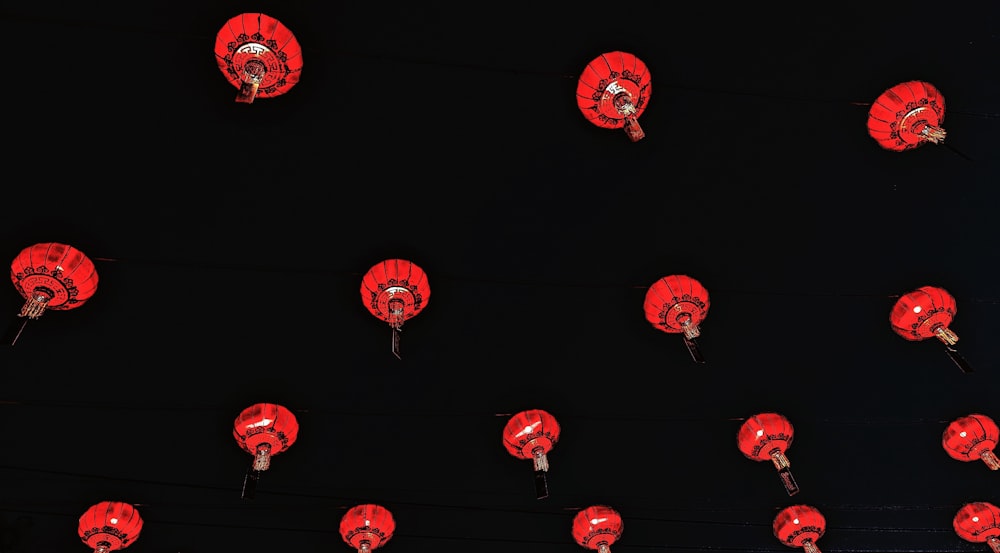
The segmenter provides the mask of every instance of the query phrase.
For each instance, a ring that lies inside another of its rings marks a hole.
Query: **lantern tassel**
[[[401,352],[400,346],[401,338],[401,328],[394,326],[392,328],[391,346],[391,350],[393,354],[396,358],[401,360]]]
[[[701,364],[705,364],[705,360],[697,344],[693,338],[688,338],[686,335],[683,339],[686,347],[694,362]]]
[[[638,110],[632,102],[631,96],[626,92],[621,92],[614,98],[614,103],[618,111],[624,117],[624,129],[629,138],[632,142],[637,142],[645,137],[644,131],[639,124],[636,114]]]
[[[994,553],[1000,553],[1000,538],[995,536],[991,536],[986,539],[989,546]]]
[[[253,102],[258,92],[260,83],[263,79],[266,72],[266,67],[262,61],[258,58],[254,58],[247,61],[244,65],[244,72],[241,85],[238,93],[235,99],[236,103],[245,103],[249,104]]]
[[[770,454],[772,461],[777,469],[779,477],[785,489],[789,496],[793,496],[799,492],[799,488],[790,470],[790,462],[781,450],[776,448]]]
[[[944,141],[946,137],[946,131],[942,128],[930,125],[926,125],[921,131],[921,135],[927,140],[935,144],[938,144]]]
[[[984,463],[988,466],[990,470],[1000,470],[1000,460],[993,451],[987,449],[982,452],[980,456]]]
[[[548,463],[546,454],[543,449],[539,447],[533,451],[533,462],[534,466],[536,497],[538,499],[543,499],[547,498],[549,494],[547,480]]]
[[[789,468],[785,467],[777,472],[788,495],[793,496],[797,494],[800,490]]]
[[[946,351],[950,359],[965,373],[970,373],[974,372],[973,368],[963,356],[951,345],[946,346]]]
[[[625,117],[624,124],[624,129],[629,138],[632,142],[637,142],[645,137],[645,133],[639,124],[637,118],[633,116]]]
[[[806,553],[821,553],[821,552],[817,545],[810,539],[807,539],[803,541],[802,545]]]

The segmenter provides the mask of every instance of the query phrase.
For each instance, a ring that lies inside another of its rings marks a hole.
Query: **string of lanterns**
[[[253,499],[252,487],[248,492],[248,482],[255,484],[261,473],[269,468],[271,457],[289,448],[298,436],[299,426],[294,414],[286,407],[271,403],[259,403],[244,409],[235,420],[233,434],[240,448],[255,457],[244,483],[243,499]],[[560,437],[561,427],[554,416],[542,409],[530,409],[518,413],[509,418],[502,431],[502,443],[509,454],[518,459],[533,459],[536,479],[536,499],[546,499],[549,495],[546,477],[549,466],[547,457]],[[794,438],[794,429],[790,421],[779,413],[767,412],[749,416],[737,431],[737,448],[746,457],[757,462],[772,460],[789,497],[800,491],[792,475],[786,453]],[[127,547],[137,540],[144,522],[133,504],[116,501],[104,501],[90,507],[79,519],[79,537],[96,553],[106,553]],[[942,435],[942,447],[951,458],[965,462],[981,460],[992,470],[1000,469],[995,452],[1000,434],[997,424],[988,416],[976,413],[956,419],[948,424]],[[350,508],[342,517],[339,528],[342,539],[359,553],[369,553],[390,541],[396,529],[396,522],[390,510],[378,504],[362,504]],[[784,545],[803,549],[808,553],[821,553],[816,541],[826,533],[827,520],[815,506],[795,504],[783,508],[772,521],[773,534]],[[603,553],[611,553],[611,546],[623,536],[623,519],[618,511],[608,505],[593,505],[578,512],[573,518],[571,533],[575,541],[583,547]],[[1000,509],[988,502],[969,502],[961,507],[954,517],[954,530],[959,537],[971,542],[988,544],[995,553],[1000,553]]]
[[[244,13],[229,19],[216,36],[215,55],[220,71],[238,91],[235,102],[248,104],[287,93],[301,78],[303,64],[302,49],[294,34],[278,20],[263,13]],[[83,306],[97,291],[98,275],[93,262],[79,250],[64,243],[38,243],[22,250],[10,265],[12,282],[25,301],[17,317],[25,319],[11,342],[13,346],[28,321],[38,319],[47,311],[67,311]],[[650,103],[652,75],[644,62],[631,53],[613,50],[591,60],[580,75],[576,91],[577,105],[586,120],[601,128],[622,129],[633,143],[646,137],[638,120]],[[887,89],[870,106],[867,128],[870,136],[885,150],[907,151],[927,143],[941,144],[944,140],[945,97],[929,82],[906,81]],[[409,260],[389,259],[372,266],[364,276],[360,288],[363,304],[373,316],[389,324],[392,332],[391,352],[400,358],[400,335],[404,322],[418,315],[428,303],[431,291],[425,271]],[[659,331],[680,335],[694,362],[706,363],[696,342],[710,305],[708,290],[688,275],[669,275],[657,280],[647,291],[644,303],[645,318]],[[300,429],[293,411],[279,404],[259,403],[244,409],[234,420],[233,435],[239,447],[254,457],[244,479],[242,499],[252,499],[261,474],[270,468],[272,458],[294,445]],[[919,341],[935,337],[943,343],[950,358],[966,373],[973,369],[954,347],[959,337],[949,328],[957,311],[955,299],[941,287],[925,286],[902,296],[890,312],[891,329],[906,340]],[[548,498],[548,456],[559,439],[561,428],[555,417],[541,409],[529,409],[511,417],[502,431],[503,446],[514,458],[533,461],[536,499]],[[737,433],[737,449],[750,460],[772,462],[789,497],[799,492],[786,453],[795,435],[791,422],[781,414],[766,411],[747,418]],[[117,501],[103,501],[90,507],[79,519],[78,536],[95,553],[105,553],[126,548],[138,540],[144,522],[133,504]],[[952,421],[942,435],[942,446],[950,457],[963,462],[983,461],[990,470],[1000,470],[1000,462],[994,452],[1000,435],[996,423],[984,414],[972,414]],[[338,527],[344,542],[360,553],[368,553],[385,545],[393,536],[397,525],[390,510],[377,504],[360,504],[346,511]],[[808,553],[821,553],[816,543],[826,530],[826,519],[815,507],[799,504],[786,507],[773,519],[773,535],[783,544],[804,549]],[[581,547],[605,553],[622,537],[623,520],[619,512],[607,505],[593,505],[578,512],[572,522],[571,536]],[[954,530],[959,537],[973,543],[987,543],[994,553],[1000,553],[1000,509],[989,502],[974,502],[963,505],[954,518]]]
[[[17,316],[24,319],[10,344],[15,344],[28,321],[38,319],[47,311],[68,311],[82,306],[96,293],[99,278],[93,261],[78,249],[62,243],[49,242],[35,244],[22,250],[11,263],[11,281],[25,302]],[[431,289],[427,274],[416,264],[406,259],[388,259],[374,265],[364,274],[360,288],[362,303],[373,316],[389,324],[392,332],[391,351],[400,360],[400,338],[404,322],[420,314],[430,301]],[[667,275],[654,282],[647,290],[643,305],[646,320],[655,328],[669,334],[680,334],[693,360],[705,364],[705,359],[696,342],[710,306],[710,294],[699,281],[687,275]],[[891,309],[889,318],[891,329],[905,340],[920,341],[935,338],[942,342],[949,357],[965,373],[973,372],[973,368],[956,348],[959,337],[950,327],[957,312],[957,301],[945,289],[934,286],[923,286],[900,297]]]
[[[11,282],[26,301],[17,315],[26,321],[40,318],[47,310],[62,311],[78,308],[95,294],[99,278],[93,262],[81,251],[64,243],[38,243],[22,250],[11,264]],[[363,304],[372,315],[389,324],[392,331],[391,353],[400,358],[400,335],[403,323],[419,314],[429,301],[431,290],[426,272],[416,264],[406,259],[388,259],[372,266],[363,276],[360,290]],[[680,334],[694,362],[706,363],[695,341],[710,307],[709,293],[699,281],[687,275],[666,275],[648,288],[643,307],[647,321],[655,328],[669,334]],[[283,405],[259,402],[244,409],[234,420],[233,435],[240,448],[254,457],[244,477],[242,499],[252,500],[261,474],[270,468],[272,458],[290,448],[298,438],[299,424],[293,412]],[[890,311],[890,327],[897,335],[914,342],[937,337],[944,345],[949,356],[965,373],[973,370],[955,348],[959,336],[949,327],[957,311],[956,300],[941,287],[925,286],[901,296]],[[509,455],[533,462],[536,499],[548,498],[548,456],[560,438],[561,426],[553,415],[543,409],[529,409],[511,416],[502,431],[503,444]],[[794,426],[783,414],[764,411],[746,418],[737,432],[737,448],[749,460],[772,462],[789,497],[800,491],[791,471],[787,452],[794,438]],[[79,537],[97,553],[105,553],[126,547],[136,540],[144,523],[135,508],[128,503],[107,501],[92,506],[80,519]],[[942,446],[950,457],[965,462],[980,460],[991,470],[1000,470],[1000,461],[994,452],[1000,436],[996,423],[986,415],[975,413],[952,421],[943,432]],[[346,513],[340,527],[344,541],[364,553],[380,547],[392,537],[396,525],[389,510],[377,505],[359,505]],[[814,506],[794,504],[780,512],[773,522],[773,534],[785,545],[804,548],[807,553],[820,553],[815,541],[825,533],[826,520]],[[604,553],[622,536],[623,521],[619,513],[609,506],[595,505],[581,511],[574,517],[572,535],[581,546]],[[995,553],[1000,553],[1000,519],[991,503],[976,502],[965,505],[955,518],[955,530],[964,540],[988,543]]]
[[[243,13],[232,18],[218,31],[215,46],[215,57],[220,70],[228,81],[239,90],[235,102],[251,104],[256,97],[269,98],[287,93],[301,78],[303,67],[302,48],[293,32],[278,20],[264,13]],[[651,74],[645,62],[633,53],[621,51],[603,52],[586,65],[578,79],[576,91],[577,106],[586,120],[603,129],[623,129],[631,142],[638,142],[647,136],[638,120],[648,106],[652,91]],[[868,133],[883,149],[900,152],[914,149],[926,143],[942,144],[948,134],[942,126],[945,115],[945,98],[933,84],[924,81],[913,80],[895,84],[880,94],[870,106],[867,123]]]

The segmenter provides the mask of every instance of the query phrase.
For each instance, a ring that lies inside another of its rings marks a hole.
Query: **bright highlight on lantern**
[[[252,423],[246,426],[249,428],[267,426],[273,423],[273,419],[269,419],[265,418],[258,422]]]
[[[913,312],[915,313],[919,313],[922,311],[922,307],[918,305],[913,307]]]
[[[796,518],[791,521],[795,524],[800,524],[799,520],[800,519]]]
[[[758,429],[756,433],[756,436],[759,437],[763,436],[764,432],[763,429]]]
[[[118,519],[115,517],[110,519],[110,523],[114,525],[118,524]]]

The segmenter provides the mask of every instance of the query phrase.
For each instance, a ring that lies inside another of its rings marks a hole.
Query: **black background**
[[[816,506],[828,520],[819,548],[831,552],[985,551],[955,536],[951,519],[966,501],[1000,501],[996,472],[946,456],[940,438],[948,421],[976,411],[998,418],[996,336],[1000,284],[994,249],[1000,82],[996,9],[981,3],[800,6],[796,9],[706,3],[653,9],[633,4],[464,4],[156,1],[125,4],[14,3],[3,7],[6,194],[0,224],[0,250],[11,260],[30,244],[53,241],[74,245],[96,261],[100,290],[78,310],[45,313],[1,356],[0,552],[86,551],[75,530],[86,507],[106,499],[136,503],[145,523],[134,553],[233,551],[349,552],[337,530],[349,506],[376,502],[392,510],[398,526],[384,552],[581,552],[569,533],[573,514],[592,504],[608,504],[621,512],[626,529],[612,551],[786,551],[770,530],[776,511],[795,502]],[[294,32],[304,51],[302,80],[285,95],[241,105],[213,59],[215,33],[235,14],[260,11],[276,18]],[[653,85],[641,142],[588,123],[575,105],[576,76],[598,54],[619,50],[635,54],[649,66]],[[947,99],[946,142],[905,152],[884,151],[866,132],[867,105],[891,85],[910,80],[931,81]],[[412,260],[427,272],[432,292],[426,309],[404,326],[401,361],[389,352],[390,330],[359,301],[362,274],[390,257]],[[658,332],[642,316],[645,290],[668,273],[694,276],[710,291],[712,303],[699,342],[707,364],[693,364],[679,336]],[[255,402],[279,402],[297,413],[299,440],[271,463],[252,502],[239,497],[249,457],[231,438],[235,415]],[[944,287],[960,309],[951,327],[975,373],[962,374],[937,341],[909,342],[892,333],[887,316],[898,296],[925,284]],[[542,408],[558,418],[563,435],[549,456],[551,497],[535,500],[530,462],[513,459],[501,446],[501,430],[511,413]],[[746,416],[777,411],[793,422],[796,436],[788,454],[802,493],[787,497],[770,463],[753,463],[736,449],[736,432]],[[13,329],[23,300],[11,286],[0,300]]]

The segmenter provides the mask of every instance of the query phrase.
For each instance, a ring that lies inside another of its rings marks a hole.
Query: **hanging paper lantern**
[[[288,408],[272,403],[257,403],[243,410],[235,420],[233,434],[240,448],[254,456],[254,459],[246,475],[243,490],[243,499],[250,499],[254,497],[256,486],[262,472],[269,469],[272,457],[286,450],[296,441],[299,427],[296,417]]]
[[[250,104],[258,97],[265,98],[276,97],[287,92],[300,80],[303,63],[302,50],[296,38],[279,20],[262,13],[243,13],[228,20],[217,33],[215,47],[216,61],[224,76],[239,90],[235,102]]]
[[[946,428],[942,437],[942,445],[949,456],[959,461],[968,462],[981,460],[992,470],[1000,470],[1000,462],[994,451],[1000,439],[1000,430],[994,420],[984,414],[973,414],[953,420]]]
[[[1000,508],[988,502],[972,502],[964,505],[959,509],[953,520],[953,526],[956,533],[960,538],[973,543],[987,543],[994,553],[1000,553]]]
[[[384,545],[393,535],[396,525],[393,517],[390,511],[384,507],[374,504],[363,504],[350,508],[342,518],[339,527],[341,536],[346,543],[356,549],[358,553],[367,553]]]
[[[954,363],[965,372],[972,372],[972,368],[954,347],[959,338],[949,327],[958,311],[955,299],[943,288],[931,286],[924,286],[899,297],[890,314],[891,327],[899,336],[911,341],[921,341],[933,337],[945,344],[946,351]]]
[[[902,151],[915,148],[929,142],[937,144],[943,142],[947,132],[941,127],[945,114],[945,100],[941,93],[930,83],[915,80],[897,84],[880,95],[870,107],[867,126],[869,133],[883,148],[895,151]]]
[[[651,92],[651,75],[646,65],[633,54],[620,51],[603,53],[588,64],[579,78],[576,94],[579,109],[590,122],[599,127],[613,129],[623,128],[632,142],[636,142],[644,138],[645,134],[638,122],[638,118],[647,108]]]
[[[794,435],[794,428],[788,419],[781,414],[769,412],[753,415],[744,421],[737,434],[737,444],[740,451],[749,459],[760,462],[768,460],[772,461],[789,496],[795,495],[800,490],[790,470],[790,462],[786,456],[787,449],[791,446]]]
[[[95,294],[98,284],[98,274],[92,261],[80,251],[71,246],[53,242],[35,244],[22,250],[11,264],[11,278],[16,290],[26,299],[18,316],[25,319],[13,340],[12,344],[17,340],[28,321],[38,319],[47,311],[60,311],[78,308]]]
[[[111,501],[103,501],[90,507],[79,519],[78,533],[82,541],[93,549],[93,553],[108,553],[112,551],[123,549],[133,544],[138,538],[143,525],[143,521],[134,506],[128,503]]]
[[[560,435],[560,427],[556,419],[546,411],[538,409],[533,409],[520,412],[509,419],[503,431],[503,443],[509,453],[519,459],[532,459],[534,464],[536,491],[536,498],[541,499],[548,497],[547,472],[549,468],[547,455],[558,440]]]
[[[580,511],[574,516],[572,527],[572,534],[577,543],[583,547],[603,553],[611,553],[610,547],[621,537],[623,529],[623,522],[619,513],[614,509],[605,505],[594,505]]]
[[[700,334],[700,325],[707,315],[710,304],[709,294],[699,281],[685,275],[669,275],[659,279],[647,290],[644,305],[646,319],[656,328],[667,333],[683,335],[684,342],[694,361],[701,363],[705,362],[695,340]]]
[[[785,508],[779,512],[773,522],[773,532],[780,542],[790,547],[801,547],[808,553],[821,553],[815,542],[825,533],[826,523],[824,516],[814,507],[806,505],[794,505]]]
[[[431,292],[426,274],[418,265],[403,259],[389,259],[374,265],[363,277],[361,287],[362,302],[372,315],[390,324],[392,331],[392,353],[400,359],[400,334],[404,322],[422,312],[428,303]]]

